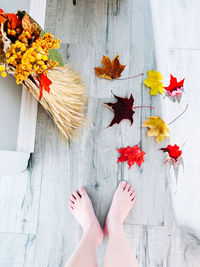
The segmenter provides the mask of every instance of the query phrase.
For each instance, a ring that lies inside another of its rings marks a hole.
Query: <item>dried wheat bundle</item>
[[[62,67],[58,67],[52,70],[48,71],[48,77],[52,83],[50,86],[50,92],[43,91],[43,95],[40,101],[41,104],[44,108],[50,115],[56,124],[60,131],[63,136],[67,138],[72,138],[76,133],[77,128],[83,125],[85,120],[84,111],[85,98],[84,93],[84,87],[81,80],[80,76],[75,71],[71,70],[69,66]],[[39,101],[40,93],[40,86],[39,82],[36,82],[31,79],[24,80],[24,84],[35,98]]]
[[[20,11],[16,14],[9,14],[0,9],[0,21],[1,25],[0,38],[0,70],[2,77],[6,77],[6,72],[15,76],[17,84],[24,84],[33,96],[38,100],[54,121],[62,135],[67,139],[72,137],[76,134],[79,127],[84,124],[85,119],[84,112],[85,99],[84,92],[84,86],[78,73],[71,69],[68,65],[64,66],[62,59],[57,50],[61,41],[49,33],[45,33],[37,23],[24,11]]]

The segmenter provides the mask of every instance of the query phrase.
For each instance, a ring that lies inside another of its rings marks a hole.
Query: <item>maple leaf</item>
[[[181,95],[183,91],[183,86],[185,78],[182,80],[178,82],[177,83],[177,78],[172,76],[170,73],[170,83],[168,87],[164,87],[164,88],[168,94],[169,96],[173,97]]]
[[[182,150],[179,149],[179,145],[178,147],[176,144],[174,146],[170,145],[167,146],[167,147],[159,149],[162,150],[164,152],[168,152],[169,155],[171,159],[175,161],[176,163],[178,159],[182,154]]]
[[[154,69],[153,71],[149,71],[147,72],[148,78],[145,79],[144,84],[148,87],[150,88],[150,95],[157,95],[158,93],[163,94],[164,89],[163,88],[163,83],[161,82],[163,78],[160,72],[156,72]]]
[[[144,162],[144,158],[143,158],[146,153],[140,149],[141,148],[137,145],[136,145],[133,147],[128,146],[125,148],[121,148],[116,150],[121,154],[118,159],[117,163],[122,162],[128,161],[127,162],[129,166],[129,170],[134,163],[135,163],[140,167],[143,162]]]
[[[0,10],[0,24],[3,23],[3,25],[6,21],[7,23],[7,27],[11,30],[21,29],[21,22],[17,16],[16,14],[12,13],[5,13],[1,8]]]
[[[124,98],[114,95],[115,98],[117,98],[117,102],[115,103],[104,103],[104,105],[110,108],[114,113],[114,117],[109,126],[107,127],[111,126],[116,123],[119,124],[123,119],[127,119],[131,121],[131,126],[133,122],[133,115],[135,112],[133,109],[134,97],[133,99],[132,93],[129,98]]]
[[[97,76],[98,76],[101,78],[112,80],[117,78],[121,77],[121,74],[124,69],[125,69],[126,65],[121,65],[118,58],[119,58],[119,54],[117,54],[115,58],[114,58],[112,62],[111,61],[109,57],[103,56],[102,63],[105,66],[101,67],[98,67],[94,68]]]
[[[169,129],[164,121],[158,116],[149,116],[148,120],[145,121],[142,126],[150,128],[147,132],[147,135],[150,136],[154,136],[157,142],[160,143],[165,137],[169,137]]]

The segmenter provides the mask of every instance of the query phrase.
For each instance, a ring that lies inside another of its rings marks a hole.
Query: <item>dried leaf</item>
[[[177,162],[178,158],[182,155],[182,150],[181,150],[178,148],[180,147],[175,144],[174,146],[170,145],[167,146],[167,147],[159,149],[162,150],[164,152],[168,152],[170,158],[176,162]]]
[[[157,95],[158,93],[163,94],[164,89],[163,88],[163,83],[161,82],[163,78],[160,72],[156,72],[154,69],[153,71],[149,71],[147,72],[148,78],[145,79],[144,84],[148,87],[150,88],[150,95]]]
[[[43,95],[43,90],[44,90],[49,93],[50,91],[50,86],[52,83],[52,81],[46,76],[48,75],[46,75],[42,73],[43,74],[40,74],[38,79],[40,84],[40,95],[39,99],[40,101]]]
[[[21,21],[19,19],[16,14],[12,13],[5,13],[1,8],[0,10],[0,24],[2,23],[4,24],[7,20],[7,27],[11,30],[21,29]]]
[[[32,36],[33,33],[38,33],[38,30],[40,34],[40,26],[36,23],[34,19],[32,18],[26,13],[23,17],[22,22],[22,26],[24,30],[29,32]]]
[[[142,126],[150,128],[147,132],[147,135],[150,136],[154,136],[157,142],[159,143],[165,138],[170,136],[169,133],[169,129],[164,121],[158,116],[149,116],[148,120],[145,121]]]
[[[121,154],[119,158],[118,159],[117,163],[127,161],[128,165],[129,165],[129,169],[135,163],[140,167],[143,162],[144,162],[144,158],[143,158],[146,153],[139,148],[138,145],[136,145],[133,147],[127,146],[129,147],[117,149],[117,151]]]
[[[172,76],[170,73],[170,83],[168,87],[164,87],[164,88],[169,96],[172,97],[174,97],[182,95],[183,90],[183,86],[185,78],[182,80],[178,82],[177,83],[177,78]]]
[[[114,95],[115,98],[117,98],[117,102],[115,103],[104,103],[104,105],[108,106],[114,113],[114,117],[109,126],[107,127],[111,126],[116,123],[119,124],[123,119],[127,119],[131,121],[131,126],[133,122],[133,115],[135,112],[133,111],[133,107],[134,99],[131,93],[131,96],[128,98],[124,98]]]
[[[102,63],[105,66],[103,67],[98,67],[94,68],[96,72],[96,75],[100,77],[101,78],[112,80],[117,78],[121,77],[121,74],[124,69],[125,69],[126,65],[121,65],[118,58],[119,58],[119,54],[117,54],[115,58],[114,58],[112,62],[111,61],[109,57],[103,56]]]

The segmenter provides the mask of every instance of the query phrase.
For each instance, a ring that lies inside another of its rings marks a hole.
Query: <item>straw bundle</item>
[[[40,101],[41,104],[44,108],[50,115],[56,124],[60,131],[62,135],[68,139],[73,137],[76,133],[77,128],[83,125],[85,120],[84,112],[85,98],[83,91],[84,91],[84,87],[81,80],[80,76],[67,65],[63,67],[57,67],[54,69],[48,71],[48,78],[53,82],[50,86],[50,92],[43,91],[43,95]],[[25,79],[24,84],[33,96],[38,100],[40,95],[40,84],[30,79]]]

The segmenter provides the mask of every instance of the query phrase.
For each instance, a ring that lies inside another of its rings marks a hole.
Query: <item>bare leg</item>
[[[124,266],[129,267],[138,267],[137,261],[132,249],[129,244],[124,232],[123,225],[125,219],[129,212],[132,208],[136,200],[135,195],[134,189],[127,183],[123,181],[119,184],[117,189],[114,195],[112,203],[106,221],[105,228],[105,232],[108,236],[109,240],[108,241],[108,245],[106,253],[104,258],[104,262],[103,267],[120,267]]]
[[[83,187],[78,191],[74,192],[69,201],[69,207],[72,213],[78,222],[79,222],[83,229],[83,235],[77,247],[73,253],[65,267],[97,267],[97,261],[96,252],[98,245],[102,240],[103,234],[102,230],[96,217],[90,200],[85,189]]]

